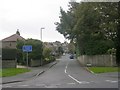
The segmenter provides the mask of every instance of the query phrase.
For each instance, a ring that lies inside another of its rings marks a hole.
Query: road
[[[80,65],[77,60],[73,59],[69,59],[69,55],[68,54],[64,56],[63,56],[59,59],[59,63],[55,65],[55,66],[51,68],[47,71],[38,77],[37,77],[33,79],[31,79],[27,81],[15,83],[7,84],[3,85],[3,88],[118,88],[118,78],[102,76],[103,75],[96,75],[91,73],[87,71],[82,67]]]

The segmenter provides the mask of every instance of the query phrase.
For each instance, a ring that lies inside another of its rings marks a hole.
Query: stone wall
[[[31,68],[32,67],[36,66],[40,66],[40,60],[31,60],[30,63]]]
[[[111,55],[95,55],[91,56],[83,55],[79,57],[78,58],[79,61],[82,65],[87,66],[87,65],[94,66],[116,66],[116,60],[115,56]]]
[[[2,68],[16,68],[17,66],[17,61],[15,60],[2,60]]]
[[[2,48],[9,48],[16,49],[16,42],[14,41],[5,41],[7,42],[2,41]]]

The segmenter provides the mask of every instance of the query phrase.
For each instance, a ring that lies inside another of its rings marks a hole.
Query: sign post
[[[29,66],[28,63],[28,56],[29,58],[28,53],[31,52],[32,52],[32,45],[24,45],[22,48],[23,52],[26,52],[28,54],[26,55],[27,61],[27,68]]]

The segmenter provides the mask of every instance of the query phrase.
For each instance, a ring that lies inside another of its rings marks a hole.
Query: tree
[[[70,42],[68,45],[68,47],[69,53],[74,54],[75,52],[75,46],[73,42]]]
[[[52,50],[50,48],[46,48],[46,46],[43,50],[43,54],[44,58],[50,59],[51,54]]]
[[[42,60],[40,59],[44,56],[42,54],[43,50],[43,46],[41,41],[34,39],[28,39],[25,41],[18,41],[17,44],[17,48],[19,52],[18,53],[18,62],[26,64],[25,63],[26,57],[25,59],[26,55],[25,57],[26,53],[25,54],[22,50],[23,45],[32,45],[32,52],[29,53],[29,61],[30,59],[37,60]],[[20,56],[22,57],[19,57]],[[24,59],[24,60],[23,61],[23,59]]]
[[[57,51],[60,55],[64,53],[64,51],[62,47],[63,46],[59,46],[57,50]]]
[[[120,65],[120,18],[119,16],[118,20],[117,33],[116,46],[116,60],[119,67]],[[120,1],[118,4],[118,13],[120,16]]]
[[[59,33],[63,34],[65,38],[69,39],[73,39],[75,34],[74,35],[73,28],[76,22],[74,21],[76,21],[74,17],[74,11],[76,7],[77,9],[78,3],[74,2],[70,2],[69,7],[69,11],[65,12],[61,7],[60,10],[61,15],[60,18],[60,24],[59,22],[55,23],[57,25],[56,29]]]
[[[102,2],[97,3],[85,2],[81,2],[83,3],[75,4],[71,3],[69,9],[66,13],[65,11],[61,9],[61,12],[60,23],[57,23],[57,31],[64,35],[67,38],[73,41],[73,43],[74,41],[78,51],[77,52],[82,55],[84,54],[89,55],[102,54],[106,54],[109,49],[114,48],[115,48],[116,36],[116,32],[117,28],[116,27],[118,23],[118,16],[117,12],[118,10],[118,6],[116,2],[109,2],[100,3]],[[74,7],[75,6],[77,7]]]

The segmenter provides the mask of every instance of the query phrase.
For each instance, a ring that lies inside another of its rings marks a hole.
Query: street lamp
[[[41,42],[42,40],[42,30],[46,28],[43,27],[40,29],[41,33]]]
[[[42,27],[40,30],[41,32],[40,36],[41,34],[41,43],[42,41],[42,30],[46,28]],[[42,57],[40,61],[41,67],[42,65],[43,61],[42,63]],[[43,53],[42,54],[43,56]]]

